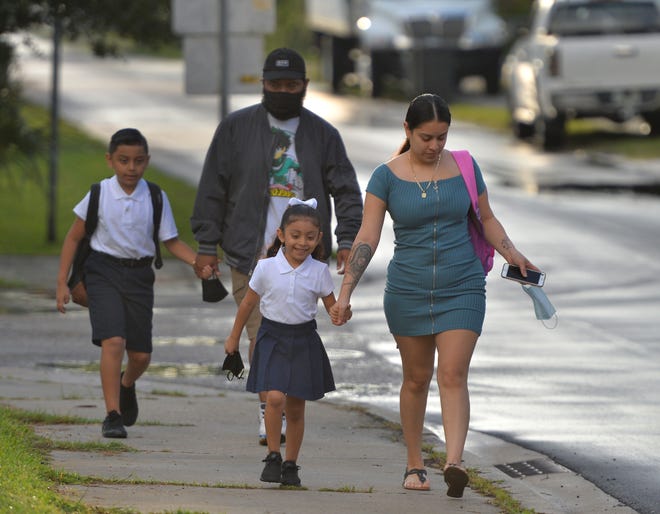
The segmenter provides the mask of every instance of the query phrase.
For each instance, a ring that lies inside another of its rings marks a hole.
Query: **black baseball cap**
[[[286,48],[279,48],[272,51],[266,58],[263,69],[263,79],[267,80],[288,79],[306,79],[306,68],[304,59],[300,54],[293,50]]]

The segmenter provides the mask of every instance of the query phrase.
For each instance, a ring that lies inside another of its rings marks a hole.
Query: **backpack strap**
[[[98,222],[98,210],[100,195],[100,183],[93,183],[90,188],[90,194],[88,203],[87,214],[85,222],[85,233],[90,239],[97,226]]]
[[[479,220],[481,220],[478,203],[478,194],[475,173],[472,158],[468,151],[464,150],[460,150],[451,152],[461,172],[464,181],[466,185],[474,212]]]
[[[146,181],[149,187],[153,210],[153,239],[155,246],[155,258],[154,265],[156,269],[160,269],[163,265],[160,248],[160,242],[158,237],[162,216],[163,202],[161,188],[156,184],[150,181]]]
[[[478,201],[478,195],[475,172],[472,158],[468,151],[454,151],[452,154],[459,167],[471,201],[471,208],[468,213],[469,217],[469,222],[468,231],[477,255],[481,261],[483,267],[486,274],[492,269],[494,252],[494,248],[487,241],[484,236],[484,231],[481,219]]]

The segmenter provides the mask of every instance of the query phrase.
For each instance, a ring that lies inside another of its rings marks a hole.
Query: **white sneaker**
[[[263,446],[267,446],[267,440],[265,424],[265,404],[260,404],[259,417],[259,444]],[[283,411],[282,416],[282,424],[281,433],[280,444],[284,444],[286,441],[286,426],[287,426],[285,413]]]
[[[259,410],[259,444],[263,446],[267,446],[267,440],[265,424],[265,404],[261,403]]]

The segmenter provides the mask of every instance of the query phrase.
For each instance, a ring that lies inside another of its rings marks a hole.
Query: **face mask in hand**
[[[268,112],[277,119],[282,120],[287,120],[299,116],[301,111],[306,90],[306,88],[298,93],[274,92],[263,90],[263,96],[262,103]]]
[[[545,321],[555,317],[555,326],[549,327],[544,323],[545,328],[555,328],[558,322],[558,318],[556,315],[556,310],[544,292],[541,287],[532,286],[524,284],[521,284],[523,291],[529,295],[533,302],[536,318],[544,322]]]

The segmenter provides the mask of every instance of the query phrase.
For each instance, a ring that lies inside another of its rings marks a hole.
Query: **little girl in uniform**
[[[321,221],[314,199],[303,201],[293,198],[283,216],[275,241],[269,250],[266,258],[259,261],[251,277],[248,290],[239,307],[231,333],[225,343],[225,353],[230,354],[238,351],[240,335],[249,315],[258,303],[263,317],[257,338],[246,387],[249,392],[267,394],[265,418],[268,452],[261,477],[262,481],[297,486],[301,483],[296,464],[304,433],[305,401],[321,399],[325,393],[336,390],[329,360],[316,328],[317,303],[320,297],[328,313],[335,302],[334,286],[327,264],[314,258],[323,255]],[[282,415],[285,410],[287,419],[286,438],[286,457],[283,463],[280,448]],[[333,324],[340,325],[346,321],[333,320]]]

